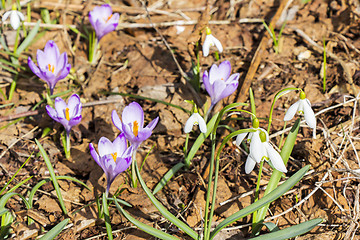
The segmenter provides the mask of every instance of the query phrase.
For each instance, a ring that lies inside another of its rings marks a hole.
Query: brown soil
[[[21,64],[27,68],[27,56],[36,57],[36,49],[43,49],[47,40],[54,40],[62,52],[66,51],[74,71],[69,78],[58,82],[55,94],[71,89],[71,93],[79,93],[83,102],[89,105],[83,108],[82,123],[72,129],[71,160],[66,159],[59,138],[63,126],[52,121],[44,110],[44,104],[35,112],[29,112],[44,96],[46,85],[29,71],[20,71],[26,77],[20,76],[13,99],[10,103],[0,96],[1,104],[14,103],[0,109],[1,188],[7,183],[29,156],[29,161],[13,181],[9,188],[32,175],[30,180],[16,191],[24,195],[40,181],[49,177],[46,166],[33,139],[39,139],[49,156],[57,174],[75,177],[88,185],[93,191],[68,181],[59,181],[72,225],[61,233],[57,239],[87,239],[91,237],[106,239],[105,223],[98,219],[95,198],[104,192],[106,185],[105,175],[89,154],[89,143],[96,144],[102,135],[112,140],[120,133],[111,122],[111,113],[115,108],[119,114],[126,105],[134,100],[144,107],[146,124],[159,115],[160,121],[151,138],[140,147],[137,158],[140,165],[150,149],[154,146],[143,167],[142,176],[151,190],[170,168],[183,160],[184,137],[183,128],[188,116],[184,111],[157,102],[110,94],[115,93],[131,94],[161,100],[191,110],[191,105],[183,101],[194,99],[162,38],[150,23],[156,23],[157,28],[171,48],[182,70],[189,75],[195,42],[200,38],[199,29],[208,23],[214,35],[222,42],[224,49],[218,62],[211,56],[206,58],[200,57],[202,73],[213,64],[226,60],[231,61],[233,73],[240,72],[240,84],[237,92],[219,104],[218,108],[234,101],[248,102],[248,88],[252,87],[255,97],[258,118],[267,118],[273,98],[278,91],[286,87],[303,88],[315,112],[319,112],[316,139],[312,139],[312,131],[304,125],[300,131],[288,165],[288,177],[307,164],[312,164],[309,174],[287,194],[271,204],[268,218],[282,229],[317,217],[325,219],[322,224],[298,239],[359,239],[359,168],[359,114],[355,98],[359,91],[359,76],[360,30],[359,23],[360,1],[323,0],[303,1],[269,1],[261,0],[229,1],[210,1],[206,10],[206,0],[158,1],[151,0],[147,4],[151,20],[138,0],[111,1],[114,11],[122,13],[118,30],[107,35],[100,41],[101,57],[95,66],[87,63],[87,40],[72,31],[52,27],[41,30],[42,34],[21,57]],[[210,154],[209,141],[205,143],[194,158],[191,170],[181,170],[156,196],[165,206],[195,229],[201,227],[201,209],[205,201],[205,191],[203,180]],[[17,215],[12,229],[17,239],[31,239],[41,234],[40,227],[47,231],[65,218],[58,203],[53,186],[49,183],[44,185],[36,195],[33,209],[28,211],[18,197],[11,198],[5,206]],[[222,153],[217,204],[255,189],[258,166],[249,176],[244,173],[245,154],[230,143]],[[124,173],[116,178],[110,190],[111,195],[121,188],[121,198],[135,207],[125,209],[135,218],[154,227],[161,228],[182,239],[188,239],[176,227],[165,221],[140,188],[129,187],[129,173]],[[58,27],[73,23],[80,31],[89,25],[87,15],[94,5],[103,3],[88,0],[85,6],[79,0],[66,1],[43,0],[32,3],[32,22],[40,18],[40,8],[49,8],[51,19],[58,19]],[[113,206],[109,212],[116,239],[155,239],[132,226]],[[282,130],[285,110],[299,98],[296,94],[288,94],[276,103],[272,128],[272,143],[279,143],[281,136],[275,133]],[[233,200],[224,206],[217,205],[213,222],[218,222],[253,202],[253,194]],[[280,41],[279,54],[275,53],[272,41],[259,18],[276,24],[277,35],[281,25],[281,13],[294,14],[287,22]],[[233,224],[242,228],[222,232],[219,239],[240,239],[249,237],[251,218],[247,217]],[[0,71],[0,88],[7,94],[13,75],[4,69]],[[326,92],[322,91],[323,40],[326,44]],[[271,167],[265,164],[262,186],[266,186],[272,172]],[[249,120],[233,122],[235,129],[250,127]],[[180,20],[185,22],[194,21],[182,29],[175,22]],[[45,127],[51,127],[50,135],[40,138]],[[26,216],[30,216],[36,221],[31,226],[27,225]],[[202,101],[209,100],[202,89],[200,95]],[[5,28],[4,34],[10,38],[12,30]],[[198,131],[191,135],[190,144],[196,139]],[[222,138],[227,132],[220,130],[217,135]],[[299,59],[299,53],[309,55],[304,59]],[[8,60],[9,56],[1,52],[1,57]],[[266,128],[266,121],[261,121],[260,126]],[[164,27],[166,22],[175,23]]]

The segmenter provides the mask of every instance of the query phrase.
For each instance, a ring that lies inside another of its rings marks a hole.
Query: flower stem
[[[137,180],[135,168],[136,167],[135,164],[137,164],[136,159],[136,155],[137,149],[133,151],[132,158],[131,169],[131,173],[132,187],[135,188],[137,187]]]
[[[264,161],[261,161],[260,165],[259,170],[257,181],[255,193],[255,195],[254,204],[257,200],[258,202],[259,196],[260,184],[262,172],[263,164],[264,166]],[[253,227],[254,229],[254,225],[256,222],[256,215],[257,211],[256,210],[253,214]]]
[[[189,135],[191,134],[187,133],[186,136],[186,138],[184,146],[184,158],[187,159],[186,156],[187,158],[188,147]],[[187,161],[189,162],[185,162],[185,165],[187,169],[190,167],[191,161]]]
[[[204,117],[204,120],[207,124],[207,120],[209,116],[211,111],[214,106],[212,103],[209,108]]]
[[[69,159],[70,157],[70,150],[71,146],[70,145],[70,131],[66,131],[66,142],[65,151],[66,159]]]
[[[208,185],[206,199],[205,213],[204,220],[204,230],[205,238],[203,239],[207,239],[206,236],[209,231],[210,231],[211,227],[211,222],[208,221],[209,216],[209,209],[210,193],[211,189],[213,172],[214,166],[215,148],[216,148],[215,144],[216,144],[215,140],[215,136],[212,132],[210,135],[210,136],[212,148],[210,160],[210,167],[208,179]],[[211,203],[214,204],[214,203],[215,202]]]
[[[206,233],[205,234],[205,239],[209,239],[210,238],[210,234],[212,218],[213,216],[216,203],[216,194],[218,181],[219,169],[219,153],[218,153],[216,158],[214,158],[214,160],[216,163],[215,167],[214,182],[213,191],[211,208],[209,218],[209,226]],[[214,147],[215,145],[215,140],[214,142]],[[220,151],[221,149],[217,150]],[[215,136],[214,137],[215,139]]]

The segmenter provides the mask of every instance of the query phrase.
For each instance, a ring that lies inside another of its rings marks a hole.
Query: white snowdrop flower
[[[205,120],[204,120],[198,112],[194,112],[189,118],[186,123],[184,129],[185,134],[186,133],[189,133],[192,129],[194,125],[199,125],[200,130],[202,133],[206,133],[207,132],[207,128]]]
[[[10,24],[14,30],[17,30],[20,25],[21,20],[22,21],[24,21],[25,18],[23,14],[19,11],[15,10],[12,10],[7,12],[3,15],[2,20],[3,22],[6,21],[9,16],[10,16]]]
[[[205,40],[203,44],[202,51],[203,49],[203,56],[206,57],[209,55],[210,48],[213,46],[216,46],[220,54],[223,50],[223,48],[221,42],[211,34],[211,30],[207,27],[206,28],[206,35]]]
[[[275,150],[269,142],[269,137],[265,129],[259,128],[259,123],[257,119],[254,119],[253,125],[253,129],[257,130],[256,132],[244,133],[238,135],[236,141],[236,145],[240,145],[244,138],[248,135],[248,142],[250,142],[250,152],[247,158],[245,165],[245,171],[248,175],[254,168],[256,164],[262,161],[271,161],[274,168],[281,172],[286,173],[287,171],[284,163],[282,158],[279,153]]]
[[[313,134],[315,139],[316,135],[316,131],[315,133],[316,127],[316,120],[315,115],[311,107],[311,103],[310,102],[306,97],[305,93],[302,90],[300,93],[300,100],[295,103],[292,105],[290,107],[287,111],[284,118],[284,121],[288,121],[292,119],[296,113],[304,115],[305,120],[308,126],[313,129]]]

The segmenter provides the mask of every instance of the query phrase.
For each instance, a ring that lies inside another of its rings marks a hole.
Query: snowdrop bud
[[[252,123],[252,127],[256,129],[259,128],[259,120],[256,118],[254,118]]]

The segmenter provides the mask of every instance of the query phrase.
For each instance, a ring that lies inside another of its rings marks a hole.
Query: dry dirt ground
[[[66,159],[59,138],[63,126],[52,121],[44,111],[45,103],[34,112],[30,109],[42,100],[46,85],[29,70],[22,70],[13,99],[10,103],[1,96],[0,121],[0,187],[4,186],[27,158],[32,157],[9,187],[31,176],[30,180],[16,191],[24,194],[42,179],[49,177],[45,163],[39,155],[34,139],[39,139],[49,155],[57,174],[75,177],[90,186],[93,192],[69,181],[59,181],[72,224],[59,235],[58,239],[107,239],[104,223],[98,219],[94,199],[104,191],[106,184],[105,175],[90,155],[88,145],[96,142],[103,136],[113,139],[120,133],[111,122],[111,111],[115,108],[119,114],[129,102],[137,101],[145,108],[145,123],[159,115],[160,121],[151,138],[144,143],[137,154],[139,165],[147,153],[154,146],[142,169],[142,175],[151,190],[167,170],[182,160],[185,135],[182,129],[189,115],[180,110],[155,101],[131,97],[126,94],[156,99],[191,109],[191,105],[183,101],[194,98],[185,85],[179,68],[189,75],[196,42],[200,36],[199,31],[204,24],[210,26],[214,35],[222,42],[224,49],[218,62],[213,56],[200,57],[202,72],[214,64],[229,59],[235,72],[240,73],[240,83],[238,91],[219,105],[239,101],[248,103],[248,88],[253,88],[259,118],[265,119],[259,124],[265,126],[272,100],[276,92],[285,87],[298,87],[304,89],[318,118],[317,138],[312,140],[312,131],[304,125],[300,130],[288,167],[288,176],[307,164],[312,164],[309,174],[289,192],[271,205],[267,218],[283,228],[318,217],[325,219],[322,224],[298,239],[359,239],[359,193],[360,189],[359,128],[358,98],[360,79],[359,65],[360,43],[360,27],[359,23],[360,5],[358,0],[302,0],[269,1],[265,0],[225,0],[209,1],[207,10],[205,0],[152,0],[147,2],[148,13],[139,1],[133,0],[110,1],[114,11],[121,13],[118,30],[107,35],[100,42],[102,55],[96,65],[90,65],[87,60],[87,40],[69,29],[66,25],[73,25],[83,33],[85,28],[89,28],[88,11],[104,1],[52,0],[40,0],[30,2],[32,8],[31,17],[32,23],[40,18],[40,8],[47,8],[57,23],[41,30],[38,37],[20,59],[23,66],[27,67],[27,56],[35,57],[37,49],[43,49],[47,40],[54,40],[62,51],[67,51],[73,70],[71,77],[58,82],[55,93],[71,90],[65,97],[78,92],[84,103],[82,122],[72,130],[71,160]],[[201,215],[198,210],[205,204],[203,180],[210,154],[209,143],[205,142],[195,158],[191,170],[179,172],[156,197],[167,207],[197,230],[201,225]],[[258,168],[248,175],[244,173],[245,154],[230,143],[222,153],[218,198],[214,221],[219,221],[251,203],[254,194],[244,194],[254,190]],[[54,187],[50,183],[44,185],[36,195],[34,208],[28,212],[18,198],[11,198],[5,206],[18,214],[13,229],[18,239],[24,239],[28,233],[33,238],[40,234],[40,229],[48,230],[65,218],[56,200]],[[113,182],[110,193],[115,193],[118,188],[122,189],[121,198],[135,207],[126,209],[136,218],[149,225],[164,228],[173,235],[186,239],[176,228],[166,222],[140,188],[130,188],[128,173],[123,173]],[[119,239],[155,239],[134,227],[112,206],[110,213],[114,234]],[[276,103],[272,131],[272,141],[278,144],[283,124],[284,111],[299,97],[290,93]],[[260,20],[275,23],[277,35],[285,15],[290,15],[279,42],[279,54],[275,53],[272,41]],[[223,232],[219,239],[242,239],[250,236],[249,217],[235,223],[239,228]],[[0,73],[0,88],[7,93],[14,76],[3,68]],[[323,45],[324,41],[326,46],[326,89],[323,93]],[[236,129],[249,127],[249,119],[231,122]],[[262,186],[266,185],[271,173],[271,167],[265,166]],[[45,127],[53,129],[47,137],[40,137]],[[36,222],[28,227],[25,216],[31,216]],[[11,28],[5,28],[3,34],[7,36],[13,35]],[[201,101],[206,100],[206,92],[201,90]],[[164,41],[168,43],[174,55],[172,56]],[[1,58],[9,59],[8,55],[1,53]],[[190,143],[197,137],[195,132],[191,137]],[[233,199],[223,206],[218,203]],[[226,132],[219,131],[219,136],[225,136]],[[174,57],[178,60],[179,66],[175,65]]]

